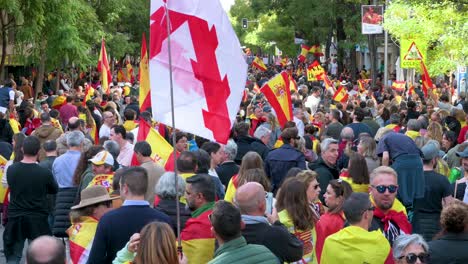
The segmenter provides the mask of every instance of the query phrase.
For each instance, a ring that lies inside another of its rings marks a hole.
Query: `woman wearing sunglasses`
[[[413,264],[430,263],[428,251],[429,247],[425,240],[420,235],[416,234],[410,235],[401,235],[394,241],[393,250],[393,254],[396,264]]]

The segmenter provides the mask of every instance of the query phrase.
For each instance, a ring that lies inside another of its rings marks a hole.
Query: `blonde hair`
[[[431,139],[438,141],[439,143],[442,141],[443,133],[443,129],[442,125],[437,122],[430,122],[427,128],[427,136]]]
[[[174,264],[178,264],[179,262],[176,245],[176,239],[172,229],[167,223],[159,222],[152,222],[143,227],[140,233],[140,244],[133,263],[140,264],[164,264],[169,263]]]
[[[300,181],[302,182],[308,187],[310,183],[318,178],[318,174],[314,171],[308,170],[304,170],[302,171],[296,175],[296,178]]]
[[[397,181],[398,178],[397,173],[393,168],[386,166],[379,166],[372,171],[370,175],[370,182],[372,183],[376,177],[377,178],[380,174],[390,174],[394,176]]]

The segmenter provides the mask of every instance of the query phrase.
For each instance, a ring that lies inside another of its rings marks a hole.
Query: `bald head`
[[[263,216],[265,211],[265,191],[262,185],[256,182],[248,182],[237,189],[235,196],[235,203],[239,208],[242,214],[257,216]]]
[[[26,259],[28,264],[66,264],[66,256],[64,244],[56,238],[49,236],[42,236],[35,239],[29,246],[27,252]]]

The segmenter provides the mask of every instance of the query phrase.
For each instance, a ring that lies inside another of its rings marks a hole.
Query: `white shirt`
[[[303,135],[304,137],[304,130],[305,126],[302,120],[301,120],[294,116],[293,120],[296,124],[296,126],[298,130],[298,135],[302,137]]]
[[[110,138],[110,131],[111,129],[106,124],[102,124],[102,125],[99,131],[99,138],[106,137]]]
[[[311,96],[308,96],[305,103],[304,102],[305,107],[307,107],[311,109],[311,114],[314,115],[318,108],[320,101],[320,97],[316,97],[313,95],[309,95]]]

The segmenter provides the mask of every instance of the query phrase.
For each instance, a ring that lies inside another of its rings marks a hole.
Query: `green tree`
[[[423,41],[428,44],[429,49],[427,53],[426,64],[431,75],[443,74],[449,72],[453,72],[458,65],[468,65],[468,47],[466,44],[468,40],[468,17],[467,6],[460,6],[459,1],[414,1],[410,2],[399,0],[392,2],[385,13],[385,20],[384,27],[388,30],[391,35],[397,39],[401,39],[411,35],[416,35]]]

